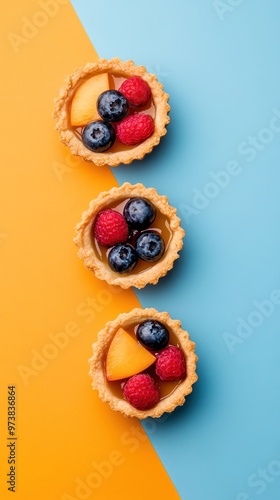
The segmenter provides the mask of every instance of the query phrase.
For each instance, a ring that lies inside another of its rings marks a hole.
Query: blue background
[[[123,0],[111,4],[96,1],[74,0],[73,4],[100,57],[132,59],[156,74],[170,95],[171,119],[167,134],[156,149],[142,161],[112,170],[119,182],[140,182],[157,188],[160,194],[167,194],[171,203],[177,207],[187,234],[183,251],[172,272],[155,287],[149,286],[137,293],[142,306],[153,306],[160,310],[168,310],[171,316],[180,319],[197,345],[199,381],[183,407],[178,409],[170,417],[143,423],[154,446],[183,500],[247,500],[251,499],[280,500],[280,399],[279,395],[280,365],[280,304],[268,305],[267,318],[263,313],[251,314],[258,309],[254,303],[269,299],[273,290],[280,289],[279,185],[280,119],[272,121],[275,110],[280,112],[280,69],[279,64],[280,42],[280,0],[228,0],[223,2],[175,0],[143,0],[139,3]],[[230,161],[235,161],[235,175],[224,176],[222,188],[213,183],[210,172],[225,171]],[[238,317],[247,322],[240,335]],[[225,332],[232,334],[230,347],[225,340]]]

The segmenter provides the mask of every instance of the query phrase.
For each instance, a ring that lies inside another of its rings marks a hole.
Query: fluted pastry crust
[[[194,351],[195,347],[195,343],[190,340],[188,332],[182,329],[180,320],[172,320],[167,312],[159,312],[153,308],[136,308],[128,313],[122,313],[113,321],[108,322],[103,329],[99,332],[97,341],[92,345],[93,351],[93,356],[89,359],[90,369],[89,375],[92,377],[92,387],[98,391],[100,397],[103,401],[108,403],[113,410],[122,412],[127,417],[136,417],[141,420],[150,417],[158,418],[165,412],[171,413],[178,406],[183,406],[186,396],[192,392],[192,387],[198,378],[196,372],[196,363],[198,358]],[[144,411],[138,410],[132,406],[127,401],[116,396],[110,389],[110,383],[107,382],[104,370],[104,359],[109,346],[115,334],[120,327],[126,328],[133,324],[137,324],[147,319],[154,319],[162,323],[176,336],[185,355],[187,371],[187,376],[168,397],[162,399],[154,408]]]
[[[181,220],[177,215],[176,209],[169,205],[167,196],[160,196],[154,188],[147,188],[141,183],[133,185],[127,182],[119,187],[115,187],[108,191],[100,193],[96,200],[90,201],[90,206],[82,215],[81,221],[77,224],[76,229],[77,233],[74,241],[78,248],[78,255],[84,262],[85,267],[95,273],[96,277],[112,285],[118,285],[125,289],[133,286],[140,289],[148,284],[156,284],[161,277],[165,276],[168,271],[173,267],[175,261],[179,256],[179,252],[183,245],[183,238],[185,233],[180,224]],[[150,200],[153,204],[158,212],[165,216],[168,221],[172,236],[163,256],[158,262],[153,263],[149,269],[137,273],[136,269],[130,273],[121,275],[112,271],[107,262],[101,261],[92,244],[91,231],[94,220],[98,213],[114,202],[133,197],[141,197]]]
[[[148,72],[144,66],[137,66],[130,60],[125,62],[117,58],[109,60],[99,58],[96,62],[87,63],[83,68],[77,68],[73,74],[68,76],[64,85],[60,90],[59,96],[55,100],[54,118],[56,123],[56,128],[59,132],[61,142],[69,147],[73,155],[78,155],[98,166],[108,165],[114,167],[120,164],[129,164],[135,159],[140,160],[156,146],[160,141],[161,137],[166,134],[166,126],[170,120],[168,113],[170,109],[168,102],[169,96],[163,90],[163,85],[159,82],[154,74]],[[155,109],[155,116],[154,121],[155,129],[152,135],[142,143],[124,151],[111,152],[108,150],[102,153],[93,152],[86,148],[69,124],[69,112],[71,101],[77,88],[83,80],[101,73],[109,73],[127,78],[134,76],[138,76],[147,82],[151,90],[152,98]]]

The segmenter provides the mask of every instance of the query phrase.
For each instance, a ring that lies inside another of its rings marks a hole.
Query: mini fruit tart
[[[156,284],[173,266],[174,262],[178,257],[183,244],[184,231],[181,226],[175,208],[170,206],[166,196],[160,196],[154,188],[146,188],[141,184],[132,185],[125,182],[122,186],[113,188],[109,191],[100,193],[98,197],[90,203],[89,209],[82,214],[82,221],[76,225],[77,236],[73,239],[78,248],[78,255],[84,262],[86,268],[94,272],[97,278],[107,281],[110,285],[118,285],[125,289],[133,286],[140,289],[148,284]]]
[[[120,314],[114,321],[108,322],[103,330],[99,332],[97,341],[93,345],[93,354],[89,361],[93,389],[97,390],[101,399],[109,404],[113,410],[122,412],[126,417],[135,417],[142,419],[149,417],[159,417],[166,412],[172,412],[176,407],[184,404],[186,396],[191,393],[193,384],[197,381],[196,368],[197,357],[194,351],[195,343],[190,340],[187,332],[182,329],[180,321],[171,319],[167,312],[159,312],[152,308],[143,309],[137,308],[127,313]]]
[[[108,165],[114,167],[121,163],[128,164],[136,159],[140,160],[158,144],[162,136],[166,134],[166,126],[170,120],[168,114],[170,107],[168,103],[169,96],[163,90],[163,86],[158,81],[155,75],[147,72],[145,66],[136,66],[132,60],[124,62],[117,58],[109,60],[100,59],[76,70],[73,74],[68,76],[55,102],[54,118],[56,122],[56,128],[59,132],[61,142],[68,146],[73,154],[93,162],[99,166]]]

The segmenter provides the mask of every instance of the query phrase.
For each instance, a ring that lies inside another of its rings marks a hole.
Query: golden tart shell
[[[139,419],[144,419],[148,417],[158,418],[164,413],[170,413],[178,406],[183,406],[186,396],[192,392],[192,387],[198,378],[196,372],[196,363],[198,358],[194,351],[195,347],[195,343],[190,340],[188,332],[182,329],[180,320],[172,320],[167,312],[159,312],[153,308],[136,308],[128,313],[122,313],[113,321],[108,322],[103,330],[99,332],[97,341],[92,345],[93,355],[89,360],[90,368],[89,374],[92,379],[92,388],[98,391],[101,400],[108,403],[113,410],[122,412],[126,417],[136,417]],[[125,328],[146,320],[147,319],[154,319],[162,323],[175,335],[178,340],[186,358],[187,376],[168,397],[161,399],[157,405],[151,409],[143,411],[135,408],[125,400],[121,399],[111,392],[110,387],[110,383],[107,382],[104,367],[105,354],[109,347],[114,335],[120,327]]]
[[[127,182],[119,187],[115,187],[108,191],[100,193],[96,199],[90,202],[89,209],[83,212],[81,222],[77,223],[76,230],[77,233],[74,242],[78,248],[78,255],[84,262],[85,267],[96,275],[100,280],[104,280],[111,285],[116,285],[126,289],[133,286],[139,289],[143,288],[148,284],[156,284],[160,278],[166,275],[169,270],[173,268],[174,262],[179,256],[179,252],[183,245],[183,238],[185,233],[180,224],[181,221],[177,214],[176,208],[170,206],[166,196],[160,196],[154,188],[147,188],[141,183],[133,185]],[[105,209],[113,203],[134,197],[142,197],[147,199],[152,202],[158,212],[162,214],[168,220],[170,229],[172,236],[163,256],[159,261],[152,264],[151,267],[138,273],[136,269],[130,273],[126,274],[119,274],[112,271],[107,262],[103,262],[97,254],[92,243],[91,231],[95,218],[100,211]]]
[[[168,113],[170,109],[168,102],[169,96],[163,90],[163,85],[159,82],[154,74],[148,72],[144,66],[136,66],[132,60],[124,62],[117,58],[110,59],[112,60],[100,59],[95,62],[87,63],[84,67],[76,69],[74,73],[68,76],[64,85],[60,90],[59,96],[55,101],[54,117],[56,124],[56,128],[59,132],[61,142],[69,147],[73,155],[78,155],[98,166],[108,165],[114,167],[120,164],[129,164],[135,159],[140,160],[156,146],[160,141],[161,137],[166,134],[166,126],[170,120]],[[69,126],[69,111],[72,99],[76,90],[83,80],[101,73],[109,73],[126,78],[134,76],[138,76],[147,82],[150,87],[155,111],[154,123],[155,129],[151,137],[127,150],[114,152],[110,153],[110,149],[103,153],[93,152],[86,148],[75,132],[73,127]]]

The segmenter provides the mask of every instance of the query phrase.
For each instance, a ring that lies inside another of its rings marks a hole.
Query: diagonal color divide
[[[92,42],[102,57],[117,56],[124,60],[133,59],[157,74],[170,96],[171,120],[167,134],[158,148],[141,162],[115,169],[114,174],[119,183],[140,181],[168,196],[172,205],[177,207],[187,233],[183,250],[172,271],[154,287],[148,286],[136,293],[142,305],[168,311],[175,318],[179,318],[197,344],[199,380],[183,408],[178,409],[164,421],[147,421],[144,426],[157,452],[183,500],[279,500],[280,483],[279,396],[280,362],[279,254],[280,244],[279,221],[280,202],[279,193],[280,81],[279,60],[280,44],[279,29],[280,5],[278,0],[255,2],[248,0],[201,0],[197,2],[181,0],[143,0],[136,5],[129,0],[119,0],[112,13],[103,3],[84,0],[71,0]]]
[[[15,497],[19,499],[62,500],[76,500],[118,498],[158,498],[179,499],[178,495],[150,442],[138,421],[130,421],[111,411],[91,390],[87,361],[91,354],[91,345],[105,322],[138,305],[138,300],[132,291],[118,293],[85,270],[72,243],[75,225],[88,204],[100,191],[110,189],[117,182],[108,168],[99,169],[72,156],[59,142],[52,118],[53,100],[68,73],[90,60],[95,60],[97,55],[69,2],[65,0],[16,0],[3,6],[0,22],[3,46],[1,64],[5,68],[1,96],[2,134],[1,212],[2,216],[1,261],[2,296],[3,316],[0,354],[1,360],[1,397],[0,424],[1,444],[0,465],[3,472],[0,481],[0,498],[4,499],[12,497],[5,479],[9,472],[7,438],[7,389],[10,384],[16,386],[16,480]]]

